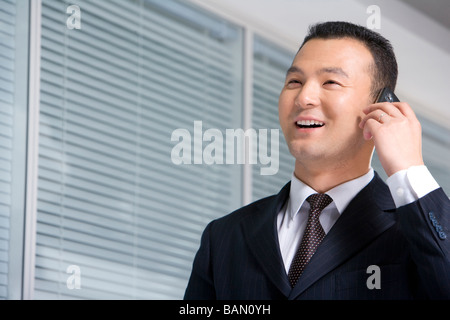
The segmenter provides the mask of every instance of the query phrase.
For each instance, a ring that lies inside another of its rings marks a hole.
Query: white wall
[[[399,78],[396,92],[400,99],[409,103],[417,113],[426,117],[446,127],[450,125],[450,92],[449,88],[450,62],[450,31],[421,13],[412,8],[403,2],[396,0],[286,0],[190,0],[256,32],[260,33],[295,51],[303,39],[309,25],[320,21],[343,20],[365,25],[369,16],[366,9],[373,4],[378,5],[381,10],[381,28],[377,31],[389,39],[393,45],[396,53],[399,66]]]

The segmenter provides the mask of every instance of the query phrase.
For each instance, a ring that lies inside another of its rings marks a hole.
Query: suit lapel
[[[302,293],[315,282],[341,264],[363,248],[372,240],[395,223],[393,216],[383,211],[389,208],[395,208],[389,189],[379,176],[375,172],[375,177],[350,203],[327,235],[306,267],[298,282],[289,295],[289,299],[294,299]]]
[[[242,222],[243,233],[250,250],[260,264],[267,276],[280,291],[287,297],[290,293],[291,289],[284,267],[280,251],[276,227],[277,225],[276,221],[278,212],[279,212],[289,196],[290,183],[287,183],[273,201],[269,202],[266,207],[267,202],[261,202],[255,213],[246,217]]]

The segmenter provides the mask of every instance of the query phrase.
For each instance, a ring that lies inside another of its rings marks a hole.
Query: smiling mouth
[[[320,121],[310,120],[302,120],[296,122],[296,126],[299,128],[307,128],[305,129],[312,128],[319,128],[324,126],[325,125],[324,123]]]

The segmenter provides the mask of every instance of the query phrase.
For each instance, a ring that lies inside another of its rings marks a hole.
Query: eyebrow
[[[349,78],[349,76],[342,68],[338,67],[325,67],[319,70],[318,70],[317,74],[328,73],[336,74],[339,75]],[[291,73],[298,73],[304,75],[304,71],[300,68],[295,66],[291,66],[287,71],[287,75],[289,75]]]

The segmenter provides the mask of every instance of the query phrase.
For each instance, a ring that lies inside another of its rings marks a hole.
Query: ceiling
[[[428,1],[420,0],[400,0],[403,2],[411,6],[422,13],[428,16],[435,21],[447,28],[450,29],[450,0],[426,0]]]

